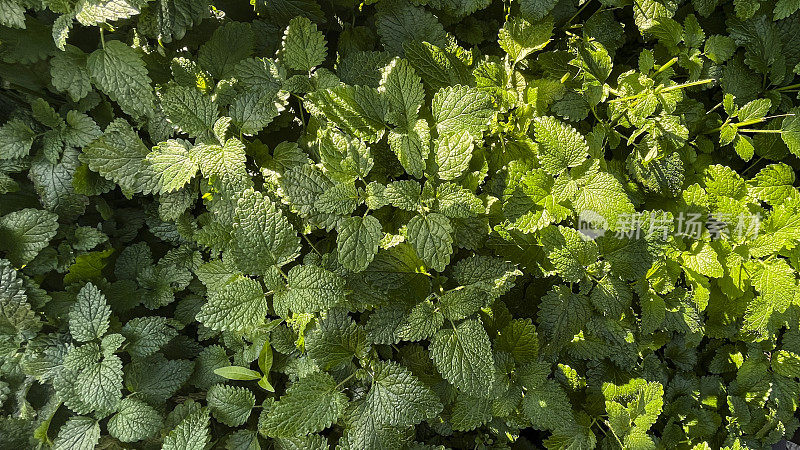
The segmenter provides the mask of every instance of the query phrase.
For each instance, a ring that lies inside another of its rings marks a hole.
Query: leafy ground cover
[[[0,448],[318,449],[545,448],[553,449],[764,448],[797,432],[800,395],[800,195],[795,185],[799,146],[800,1],[794,0],[515,0],[507,2],[484,0],[271,0],[235,1],[179,0],[0,0]]]

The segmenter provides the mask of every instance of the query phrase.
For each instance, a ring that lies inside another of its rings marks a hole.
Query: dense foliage
[[[499,448],[520,445],[578,449],[761,448],[797,432],[800,397],[800,194],[794,184],[799,161],[800,0],[514,0],[510,3],[485,0],[256,0],[252,2],[193,0],[0,0],[0,432],[0,447],[227,449],[285,448],[290,449]]]

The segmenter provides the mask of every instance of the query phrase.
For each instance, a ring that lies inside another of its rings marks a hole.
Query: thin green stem
[[[653,75],[653,76],[657,75],[666,70],[676,63],[677,63],[679,57],[675,57],[660,67]]]
[[[776,91],[783,91],[790,90],[798,88],[800,88],[800,83],[796,84],[795,84],[782,87],[774,89]]]
[[[357,374],[353,373],[338,384],[337,385],[334,390],[337,390],[348,381],[354,377]]]
[[[761,133],[781,133],[782,131],[783,130],[767,129],[757,129],[741,128],[737,128],[738,133],[739,132]]]

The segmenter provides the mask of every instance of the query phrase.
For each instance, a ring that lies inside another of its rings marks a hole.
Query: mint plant
[[[537,448],[559,449],[764,448],[798,433],[800,388],[800,199],[795,174],[800,165],[800,1],[581,0],[445,1],[190,0],[0,0],[0,448],[318,449]]]

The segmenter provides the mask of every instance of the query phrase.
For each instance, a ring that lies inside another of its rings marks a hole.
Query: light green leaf
[[[441,136],[462,131],[468,131],[473,137],[480,137],[494,114],[492,107],[491,98],[486,92],[465,86],[453,86],[441,89],[437,92],[432,101],[432,111],[437,130]]]
[[[793,169],[788,165],[781,163],[777,163],[768,165],[759,171],[749,183],[751,187],[751,191],[760,199],[772,205],[779,205],[788,199],[797,196],[797,190],[793,185],[795,181],[795,175]]]
[[[96,25],[105,22],[110,22],[131,17],[139,14],[140,10],[144,3],[143,1],[131,0],[80,0],[77,5],[75,16],[79,23],[85,26]]]
[[[581,180],[582,185],[574,202],[575,210],[580,213],[595,213],[600,216],[599,223],[595,225],[607,230],[616,230],[625,225],[626,218],[630,218],[635,209],[623,187],[613,175],[605,172],[598,172]],[[590,217],[595,214],[591,214],[585,217]]]
[[[262,377],[261,373],[241,366],[224,366],[213,370],[213,372],[218,375],[227,379],[243,381],[258,380]]]
[[[549,42],[553,32],[553,22],[549,20],[533,24],[523,18],[515,17],[511,17],[500,30],[498,43],[508,54],[514,63],[518,62],[524,59],[533,52],[540,50],[546,46]]]
[[[368,142],[376,142],[382,137],[385,128],[384,119],[388,105],[388,100],[375,89],[364,86],[347,86],[343,85],[335,88],[320,90],[307,94],[305,104],[311,113],[324,118],[333,123],[344,132]]]
[[[452,180],[460,176],[469,166],[473,150],[473,137],[468,131],[464,130],[459,132],[455,132],[443,135],[437,140],[436,149],[436,162],[438,166],[438,174],[441,179],[446,180]]]
[[[534,126],[536,140],[541,143],[540,154],[542,167],[550,174],[555,175],[570,167],[578,166],[585,161],[589,149],[585,139],[577,130],[550,116],[545,116],[536,119]]]
[[[131,196],[135,193],[141,192],[147,194],[152,192],[157,186],[156,175],[146,157],[150,152],[130,125],[122,119],[118,119],[109,124],[103,135],[86,146],[80,156],[80,161],[88,165],[91,170],[118,184],[126,195]]]
[[[198,164],[190,157],[188,150],[188,143],[181,140],[168,140],[153,147],[153,151],[147,155],[147,159],[150,163],[150,167],[157,177],[156,187],[156,193],[163,194],[176,191],[182,188],[191,181],[196,174],[199,168]]]
[[[221,182],[220,188],[223,192],[233,194],[234,192],[243,191],[250,187],[252,183],[245,166],[246,160],[245,148],[242,142],[237,139],[228,139],[222,146],[202,144],[193,148],[190,153],[192,157],[198,164],[203,175],[207,178],[214,178]]]

